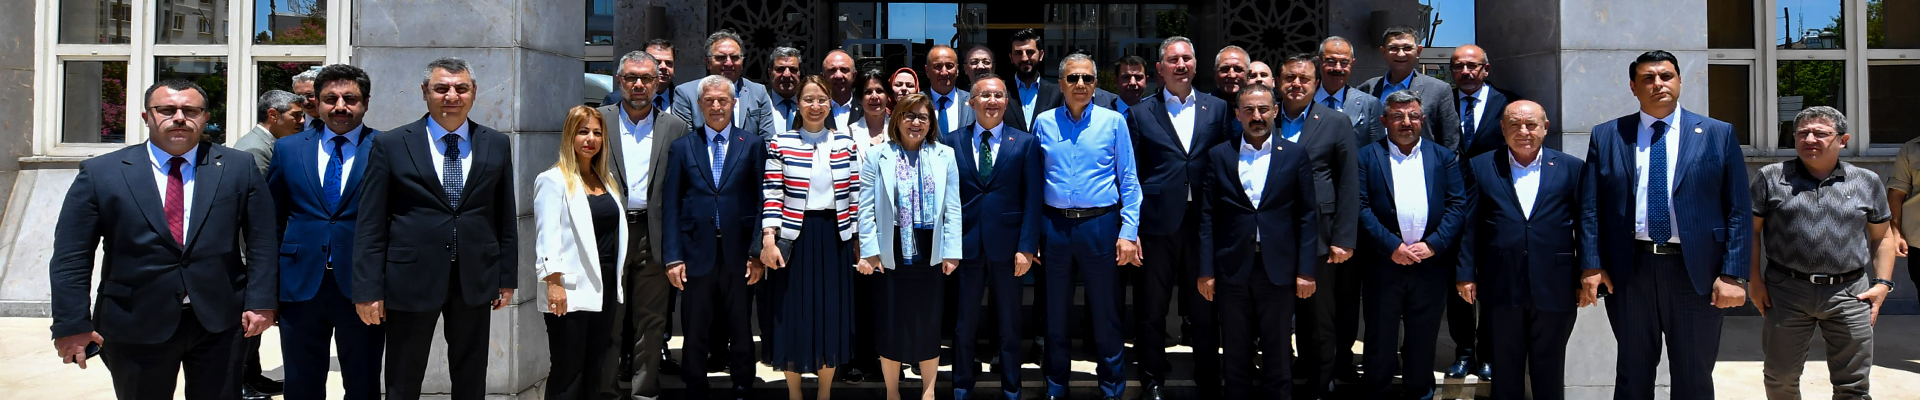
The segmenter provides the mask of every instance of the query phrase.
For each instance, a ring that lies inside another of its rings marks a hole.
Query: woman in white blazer
[[[545,316],[552,362],[545,399],[587,399],[599,393],[614,393],[614,382],[601,372],[615,364],[614,355],[619,353],[612,332],[617,332],[622,276],[619,266],[625,263],[628,238],[620,185],[609,185],[608,158],[602,152],[606,137],[601,114],[593,108],[578,105],[569,110],[561,142],[557,163],[535,179],[536,275],[544,284]]]
[[[876,68],[869,68],[863,72],[855,83],[856,99],[861,102],[862,117],[849,126],[848,132],[856,141],[858,149],[862,152],[872,148],[883,147],[890,140],[885,132],[890,112],[896,100],[893,91],[889,86],[888,77]]]
[[[945,276],[954,272],[961,254],[962,216],[957,165],[952,148],[938,142],[939,131],[933,127],[935,110],[929,97],[918,92],[903,97],[894,109],[887,133],[893,143],[863,153],[861,174],[873,183],[859,193],[858,221],[861,259],[858,265],[861,274],[881,273],[874,285],[876,344],[890,400],[900,400],[899,389],[901,362],[918,362],[923,379],[922,399],[934,400],[941,347]]]

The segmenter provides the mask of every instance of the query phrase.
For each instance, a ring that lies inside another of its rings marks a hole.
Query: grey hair
[[[469,65],[465,60],[455,57],[444,57],[433,61],[425,68],[423,76],[423,84],[427,84],[431,83],[434,70],[444,70],[451,74],[468,73],[473,84],[477,85],[477,77],[471,70]]]
[[[1069,64],[1076,62],[1087,62],[1093,70],[1092,72],[1097,76],[1098,74],[1098,67],[1088,55],[1084,53],[1073,53],[1062,59],[1059,68],[1063,74]]]
[[[305,71],[292,77],[292,83],[297,85],[303,83],[314,83],[318,76],[319,70],[318,68],[313,68]]]
[[[1413,103],[1417,106],[1421,106],[1422,100],[1419,92],[1409,89],[1394,92],[1386,96],[1384,102],[1387,104]]]
[[[269,90],[261,95],[257,100],[258,113],[256,122],[264,122],[268,119],[270,111],[284,114],[290,111],[291,107],[296,104],[303,104],[306,98],[300,95],[281,90]]]
[[[696,100],[699,96],[703,96],[705,90],[714,87],[720,87],[725,88],[725,92],[731,98],[734,92],[734,83],[730,80],[723,76],[715,74],[702,78],[699,82],[700,93],[696,95]]]
[[[1182,36],[1172,36],[1162,41],[1156,52],[1157,59],[1164,59],[1165,57],[1166,49],[1175,43],[1186,43],[1191,49],[1192,45],[1190,38]]]
[[[723,28],[714,32],[708,36],[705,42],[705,54],[710,57],[713,55],[713,48],[720,40],[730,40],[744,48],[744,43],[741,37],[732,30]]]
[[[622,68],[629,63],[638,62],[643,63],[657,67],[658,60],[650,54],[642,50],[634,50],[623,55],[619,60],[616,68]]]
[[[1848,134],[1849,129],[1847,121],[1843,113],[1833,107],[1827,106],[1815,106],[1803,110],[1796,114],[1794,121],[1794,125],[1797,129],[1804,124],[1808,122],[1824,119],[1831,123],[1839,135],[1844,135]]]
[[[1215,65],[1217,66],[1222,63],[1225,55],[1229,52],[1239,52],[1244,58],[1248,58],[1250,61],[1250,54],[1241,47],[1233,45],[1229,45],[1219,50],[1216,54]]]
[[[1331,44],[1336,43],[1343,43],[1352,46],[1352,43],[1346,38],[1339,36],[1329,36],[1321,41],[1317,48],[1315,55],[1317,57],[1322,57],[1325,55],[1327,47]]]
[[[770,53],[767,60],[770,69],[772,65],[777,64],[777,61],[784,58],[796,58],[800,57],[800,50],[792,47],[782,46],[773,49]]]

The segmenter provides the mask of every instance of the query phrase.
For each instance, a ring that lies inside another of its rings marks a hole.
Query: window
[[[613,45],[614,30],[616,26],[614,19],[614,0],[589,0],[586,8],[585,23],[585,43],[589,45]]]
[[[1911,88],[1920,87],[1920,64],[1887,64],[1883,65],[1869,65],[1867,79],[1875,84],[1867,86],[1869,115],[1894,116],[1903,116],[1920,106],[1920,97]],[[1894,147],[1920,136],[1920,126],[1911,118],[1900,118],[1888,117],[1874,120],[1867,138],[1871,145],[1882,145]],[[1859,134],[1853,133],[1855,143],[1860,143]]]
[[[1848,112],[1845,100],[1849,91],[1846,82],[1845,62],[1836,60],[1815,60],[1811,61],[1780,61],[1777,68],[1778,144],[1779,149],[1792,149],[1796,147],[1790,133],[1794,131],[1793,119],[1802,110],[1817,106],[1831,106],[1844,113]]]
[[[127,63],[123,61],[70,61],[62,65],[65,85],[62,90],[64,111],[60,123],[61,143],[126,143],[126,129],[129,119],[139,119],[139,114],[128,109]]]
[[[327,29],[327,19],[329,0],[253,0],[255,9],[254,15],[253,42],[257,44],[302,45],[326,45]]]
[[[1748,146],[1752,144],[1753,136],[1752,87],[1751,65],[1708,65],[1709,89],[1709,106],[1708,115],[1732,124],[1741,145]]]

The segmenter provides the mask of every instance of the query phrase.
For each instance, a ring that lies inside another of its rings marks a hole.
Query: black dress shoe
[[[664,375],[678,376],[683,374],[683,367],[674,359],[669,357],[663,359],[659,364],[660,373]]]
[[[864,382],[867,378],[867,373],[861,369],[856,367],[843,367],[836,375],[837,380],[847,383],[852,383],[856,384]]]
[[[1162,393],[1163,384],[1158,382],[1145,382],[1142,386],[1143,392],[1141,396],[1141,400],[1164,400],[1165,398]]]
[[[1480,381],[1485,382],[1491,381],[1492,373],[1490,363],[1481,363],[1475,374],[1479,379]]]
[[[243,400],[271,400],[272,396],[255,390],[249,385],[243,385],[241,387],[241,393],[240,398]]]
[[[1056,396],[1048,395],[1050,396],[1046,396],[1046,400],[1066,400],[1066,396]]]
[[[1471,367],[1470,357],[1463,356],[1457,358],[1456,362],[1447,368],[1445,375],[1446,378],[1455,379],[1463,378],[1470,373]]]
[[[630,381],[635,372],[632,357],[625,357],[623,356],[618,364],[616,374],[617,372],[616,379],[622,382]],[[665,363],[660,364],[664,367]]]
[[[284,382],[273,380],[264,376],[257,375],[246,380],[244,386],[250,386],[255,390],[263,394],[270,395],[280,395],[284,394]]]

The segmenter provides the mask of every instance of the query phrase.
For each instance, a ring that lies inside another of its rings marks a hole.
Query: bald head
[[[1549,126],[1549,121],[1542,106],[1530,100],[1518,100],[1510,103],[1504,110],[1501,122],[1502,131],[1508,148],[1522,161],[1530,160],[1538,154]]]
[[[936,45],[929,51],[924,71],[929,81],[929,88],[933,93],[947,94],[952,92],[954,84],[959,74],[959,65],[957,53],[952,47],[941,45]]]
[[[822,62],[821,75],[825,76],[834,89],[833,98],[836,104],[846,104],[851,97],[854,90],[853,83],[855,76],[854,60],[845,50],[836,49],[829,52]]]
[[[1450,57],[1451,69],[1455,84],[1460,92],[1469,94],[1478,91],[1485,85],[1485,81],[1490,72],[1490,65],[1485,50],[1475,45],[1468,44],[1457,47]]]

